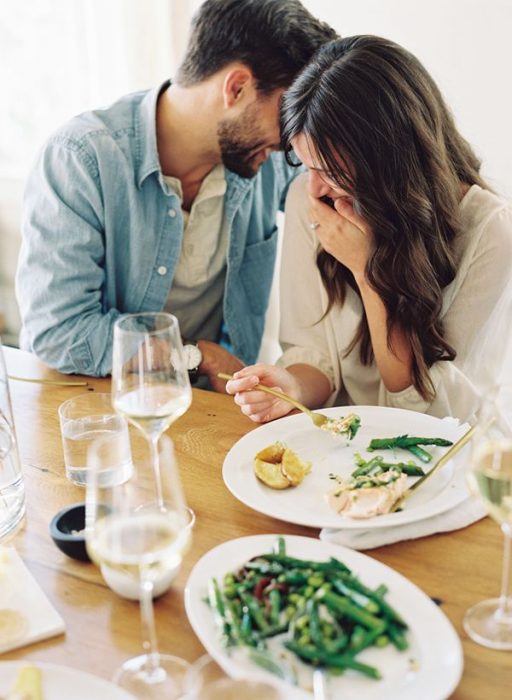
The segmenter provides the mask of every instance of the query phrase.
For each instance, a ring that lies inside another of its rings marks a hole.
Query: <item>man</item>
[[[334,30],[312,17],[297,0],[206,0],[194,18],[187,52],[174,82],[154,90],[125,96],[108,108],[82,114],[57,131],[46,144],[26,187],[22,248],[17,277],[17,294],[23,320],[22,345],[62,372],[103,376],[111,371],[112,325],[122,313],[167,310],[178,316],[192,375],[205,374],[214,388],[225,385],[216,379],[217,371],[232,372],[257,359],[273,271],[276,246],[276,215],[294,175],[279,150],[279,102],[284,90],[320,45],[336,37]],[[227,332],[230,351],[218,343]]]

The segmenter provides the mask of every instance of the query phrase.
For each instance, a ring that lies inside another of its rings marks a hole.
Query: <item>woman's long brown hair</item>
[[[462,184],[486,186],[479,174],[480,163],[469,145],[458,132],[436,84],[418,60],[403,48],[388,40],[373,36],[361,35],[334,41],[322,47],[284,95],[282,111],[282,136],[285,149],[289,154],[291,139],[303,133],[329,177],[357,200],[362,214],[373,231],[375,245],[367,264],[367,278],[384,303],[388,317],[388,340],[394,327],[398,327],[406,334],[412,349],[413,384],[424,399],[431,400],[435,394],[428,370],[437,360],[454,360],[456,353],[444,337],[441,313],[444,289],[455,278],[457,261],[454,254],[454,241],[460,234],[459,208]],[[351,272],[327,252],[320,250],[317,262],[329,299],[328,312],[334,303],[344,304],[347,283],[360,293]],[[359,345],[361,363],[369,366],[374,358],[367,318],[364,314],[358,329],[346,350],[346,355]]]

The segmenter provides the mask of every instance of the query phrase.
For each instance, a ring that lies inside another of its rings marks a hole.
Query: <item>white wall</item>
[[[512,28],[512,0],[427,0],[421,3],[410,0],[302,0],[313,14],[327,21],[343,36],[366,33],[380,35],[398,42],[415,54],[435,78],[454,114],[460,131],[473,146],[483,162],[483,174],[498,191],[512,199],[512,52],[510,48]]]

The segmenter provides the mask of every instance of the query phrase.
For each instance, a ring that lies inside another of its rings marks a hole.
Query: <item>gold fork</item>
[[[477,427],[476,425],[467,430],[462,437],[457,441],[439,458],[430,471],[429,471],[421,477],[408,488],[395,503],[390,512],[396,512],[402,505],[405,499],[417,490],[422,484],[451,459],[472,439]]]
[[[87,386],[89,382],[80,380],[76,381],[58,380],[44,379],[36,378],[32,378],[10,375],[8,375],[9,380],[18,381],[32,383],[36,383],[45,385],[62,386]]]
[[[257,384],[253,389],[262,391],[285,401],[289,403],[309,417],[318,428],[333,420],[331,418],[321,413],[314,412],[302,404],[298,401],[282,392],[273,389],[261,384]],[[226,381],[234,379],[232,375],[222,373],[218,373],[217,377]]]

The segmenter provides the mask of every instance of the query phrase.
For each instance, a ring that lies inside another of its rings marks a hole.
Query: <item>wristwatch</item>
[[[202,353],[197,344],[197,343],[186,342],[183,347],[186,367],[188,371],[189,377],[191,384],[195,384],[197,382],[199,375],[199,367],[203,359]]]

